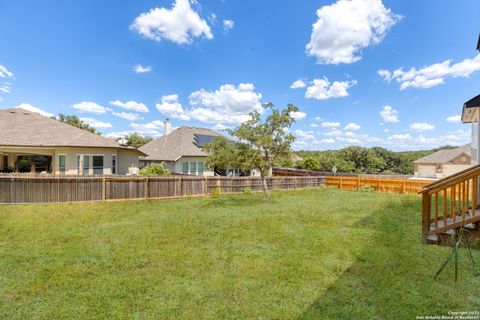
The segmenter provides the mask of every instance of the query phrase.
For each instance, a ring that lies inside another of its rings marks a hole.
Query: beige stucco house
[[[206,176],[215,176],[214,168],[207,168],[206,163],[207,154],[203,149],[203,145],[211,141],[220,134],[212,130],[205,128],[189,127],[183,126],[172,131],[168,120],[165,123],[165,133],[163,136],[151,141],[138,149],[148,155],[141,158],[142,165],[146,165],[153,162],[163,162],[170,171],[184,174]]]
[[[50,118],[22,109],[17,108],[0,110],[0,172],[25,172],[48,173],[58,175],[122,175],[137,174],[139,166],[139,156],[145,156],[142,152],[136,149],[120,145],[117,141],[97,135]]]
[[[415,177],[424,178],[434,178],[439,179],[466,169],[472,165],[471,152],[471,144],[467,144],[458,148],[450,149],[440,150],[431,154],[414,161],[414,173]]]

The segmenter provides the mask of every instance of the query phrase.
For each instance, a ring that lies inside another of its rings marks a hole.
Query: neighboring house
[[[122,175],[138,173],[139,157],[145,155],[139,150],[121,145],[115,141],[66,124],[51,118],[40,115],[23,109],[16,108],[0,110],[0,171],[7,172],[30,172],[72,175],[108,175],[115,174]]]
[[[480,95],[475,96],[475,97],[464,103],[461,116],[461,121],[464,123],[471,123],[471,146],[472,164],[479,164],[480,136],[480,123],[479,119],[480,115]],[[479,44],[480,47],[480,41]]]
[[[424,178],[435,178],[439,179],[466,169],[471,166],[471,148],[470,143],[461,147],[451,149],[447,149],[438,151],[414,161],[414,173],[415,177]]]
[[[138,149],[148,155],[140,159],[142,164],[146,165],[153,162],[161,162],[165,163],[167,169],[173,172],[185,174],[205,176],[211,176],[215,175],[214,170],[206,166],[207,153],[203,150],[203,146],[221,134],[209,129],[183,126],[171,131],[171,125],[168,120],[164,122],[165,128],[165,134],[161,137],[151,141]]]

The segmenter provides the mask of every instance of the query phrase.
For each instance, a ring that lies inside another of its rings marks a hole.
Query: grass
[[[458,283],[454,283],[453,267],[447,267],[438,280],[433,280],[433,275],[449,253],[449,248],[421,244],[420,235],[421,200],[415,196],[399,196],[368,192],[352,192],[328,189],[273,193],[271,202],[266,202],[261,194],[224,196],[198,199],[139,202],[0,206],[0,319],[413,319],[417,316],[443,314],[457,310],[480,310],[480,279],[472,276],[463,252]],[[479,261],[478,246],[473,256]]]

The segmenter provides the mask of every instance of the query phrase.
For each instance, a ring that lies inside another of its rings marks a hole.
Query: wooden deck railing
[[[260,178],[246,177],[207,177],[185,176],[149,177],[72,177],[66,176],[58,177],[0,176],[0,203],[6,204],[11,203],[39,203],[62,202],[97,201],[174,198],[189,196],[203,196],[210,195],[217,187],[220,193],[238,193],[248,188],[253,191],[262,191],[262,184]],[[285,190],[320,187],[325,185],[325,178],[320,176],[306,177],[267,177],[267,183],[270,190]]]
[[[419,193],[422,194],[422,238],[425,243],[431,236],[435,237],[439,234],[473,223],[480,221],[480,215],[477,211],[478,207],[478,183],[480,175],[480,164],[472,167],[432,183],[427,184]]]
[[[334,176],[326,176],[326,182],[327,186],[334,187],[345,190],[360,190],[364,187],[367,187],[379,192],[403,193],[409,193],[416,194],[424,186],[432,182],[430,180],[408,179],[395,179],[354,177]]]

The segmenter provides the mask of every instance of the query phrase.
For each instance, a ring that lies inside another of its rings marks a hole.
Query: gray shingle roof
[[[174,130],[167,135],[153,140],[138,149],[147,154],[147,156],[143,159],[147,160],[166,161],[175,161],[183,156],[207,156],[207,153],[195,145],[195,135],[201,135],[220,136],[220,134],[212,130],[205,128],[200,128],[183,126]]]
[[[0,110],[0,146],[17,146],[40,147],[92,147],[117,148],[138,150],[128,147],[122,146],[115,140],[103,137],[69,125],[48,117],[19,108],[13,109],[4,109]]]
[[[420,164],[439,164],[448,163],[452,161],[456,158],[463,154],[471,156],[471,144],[466,144],[466,145],[453,149],[440,150],[431,154],[414,161],[413,163]]]

